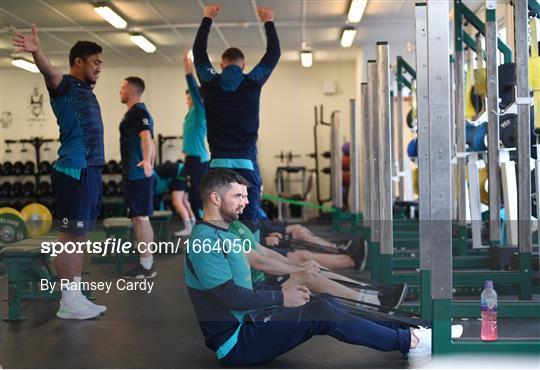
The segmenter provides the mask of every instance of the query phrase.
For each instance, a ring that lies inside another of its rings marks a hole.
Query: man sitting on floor
[[[311,290],[318,293],[327,293],[331,295],[356,301],[396,308],[401,304],[407,293],[407,284],[402,284],[388,287],[388,291],[381,291],[370,288],[364,289],[359,282],[357,291],[333,280],[345,281],[346,277],[327,271],[321,271],[322,266],[314,260],[308,260],[301,263],[293,259],[288,258],[274,251],[259,244],[250,229],[239,220],[229,223],[229,232],[237,236],[243,244],[246,239],[252,247],[247,255],[252,271],[252,282],[255,289],[271,287],[273,289],[279,289],[288,285],[304,285]],[[247,198],[247,186],[241,186],[243,195]],[[273,276],[267,277],[265,273]]]
[[[209,171],[201,183],[201,194],[204,204],[203,221],[194,227],[189,240],[185,263],[185,282],[208,348],[213,350],[224,365],[233,366],[253,365],[267,361],[291,350],[315,335],[328,335],[347,343],[361,345],[383,351],[398,351],[408,354],[410,361],[419,362],[431,357],[431,330],[422,328],[412,330],[408,327],[371,321],[351,314],[333,304],[330,300],[313,297],[307,287],[299,285],[290,285],[274,290],[254,290],[251,279],[251,272],[246,254],[251,248],[240,242],[237,236],[229,232],[230,223],[237,220],[246,202],[242,187],[248,185],[247,181],[236,173],[226,169],[215,169]]]

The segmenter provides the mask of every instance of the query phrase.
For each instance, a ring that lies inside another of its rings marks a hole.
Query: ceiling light
[[[152,53],[156,51],[157,47],[150,41],[144,36],[140,34],[135,33],[130,35],[130,38],[132,42],[133,42],[147,53]]]
[[[308,68],[312,66],[313,62],[313,53],[309,50],[303,50],[302,52],[301,50],[300,57],[302,66]]]
[[[18,67],[33,73],[39,73],[39,70],[37,66],[33,63],[25,59],[21,58],[15,58],[13,59],[12,60],[12,64]]]
[[[108,6],[104,5],[99,5],[99,4],[94,7],[95,11],[108,22],[113,26],[118,29],[122,29],[126,28],[127,22],[112,9]]]
[[[348,21],[352,23],[357,23],[361,20],[367,5],[367,0],[352,0],[350,6],[348,14]]]
[[[341,39],[341,46],[345,48],[349,47],[353,44],[357,30],[351,27],[349,27],[343,29]]]

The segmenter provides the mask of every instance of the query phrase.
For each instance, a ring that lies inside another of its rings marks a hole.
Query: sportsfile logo
[[[172,253],[176,254],[180,250],[186,249],[187,239],[183,241],[179,238],[176,243],[163,241],[154,242],[154,241],[148,243],[144,242],[133,243],[130,241],[125,241],[121,239],[112,238],[108,238],[102,241],[79,241],[75,242],[71,241],[66,242],[54,241],[43,241],[41,244],[41,252],[54,257],[61,253],[82,253],[95,254],[103,256],[111,254],[133,254],[137,253],[144,254],[148,252],[153,253]],[[80,226],[77,222],[77,227],[84,227],[84,223]]]

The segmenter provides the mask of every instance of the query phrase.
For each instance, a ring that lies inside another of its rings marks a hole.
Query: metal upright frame
[[[448,25],[440,21],[447,13],[449,1],[429,0],[427,5],[428,55],[428,70],[429,86],[428,90],[430,138],[430,170],[431,198],[430,202],[431,230],[431,268],[438,273],[431,276],[432,316],[433,324],[432,350],[434,355],[456,352],[489,352],[540,353],[540,341],[530,340],[500,340],[492,342],[452,340],[450,335],[452,317],[462,317],[460,307],[470,310],[471,303],[463,302],[452,304],[452,282],[453,278],[451,248],[451,222],[447,221],[451,215],[450,207],[451,181],[449,175],[450,155],[450,109],[448,95],[450,91],[448,61],[443,52],[447,47],[449,39]],[[513,316],[520,310],[526,317],[538,317],[538,304],[522,302],[508,302],[499,306],[499,316]],[[520,125],[527,134],[519,135],[520,144],[527,143],[522,140],[528,135],[528,121],[523,118],[529,115],[528,106],[524,100],[520,113]],[[515,2],[516,26],[527,17],[527,5],[523,2]],[[520,88],[523,93],[528,77],[527,68],[522,65],[519,71],[515,72],[521,77]],[[522,42],[526,45],[526,40],[521,29],[516,27],[516,44]],[[492,1],[487,0],[487,12],[495,12]],[[529,203],[530,211],[530,191],[527,198],[522,194],[520,201]],[[490,36],[490,28],[487,24],[487,38],[493,40]],[[491,49],[487,48],[488,67]],[[524,216],[527,205],[519,210]],[[494,19],[494,14],[489,14],[487,20]],[[519,235],[524,235],[527,230],[523,229]],[[524,179],[526,174],[519,173]],[[527,239],[531,237],[529,232]]]

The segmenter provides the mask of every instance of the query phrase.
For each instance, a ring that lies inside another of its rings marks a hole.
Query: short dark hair
[[[200,192],[203,202],[205,202],[209,199],[209,195],[213,192],[217,192],[222,194],[229,189],[232,183],[236,183],[250,187],[248,181],[238,173],[228,169],[218,168],[209,170],[206,175],[202,178],[200,186]]]
[[[78,57],[84,60],[89,56],[101,53],[103,48],[98,44],[94,42],[88,41],[77,41],[74,46],[70,49],[69,60],[70,66],[73,66],[77,57]]]
[[[234,47],[232,47],[225,50],[222,55],[222,60],[227,60],[233,62],[240,60],[245,60],[243,52],[239,49]]]
[[[130,76],[125,78],[126,81],[136,87],[139,93],[141,96],[145,89],[145,84],[143,80],[139,77],[134,76]]]

